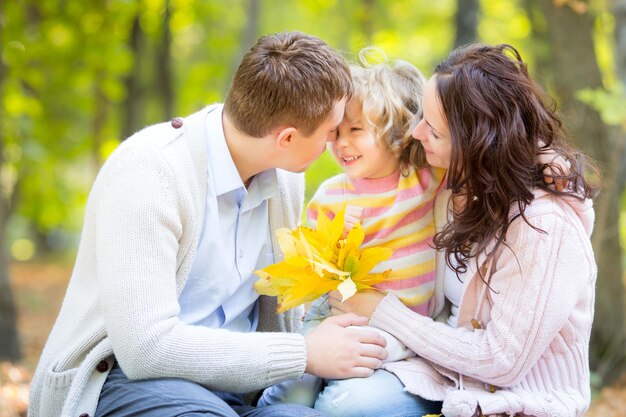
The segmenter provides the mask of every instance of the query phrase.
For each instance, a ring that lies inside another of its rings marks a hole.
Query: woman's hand
[[[337,315],[352,312],[360,316],[371,318],[371,316],[385,296],[385,295],[378,291],[374,290],[367,290],[358,292],[342,303],[341,301],[342,295],[337,291],[331,291],[329,294],[329,299],[332,315]]]

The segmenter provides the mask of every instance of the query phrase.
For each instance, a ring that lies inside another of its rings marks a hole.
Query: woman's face
[[[413,131],[412,136],[416,139],[420,141],[425,151],[428,163],[432,166],[440,168],[448,169],[450,165],[452,148],[451,137],[441,106],[437,90],[435,76],[432,76],[426,84],[422,101],[423,111],[423,117]]]

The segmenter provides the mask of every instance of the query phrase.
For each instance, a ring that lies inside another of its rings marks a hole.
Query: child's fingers
[[[345,237],[348,233],[355,225],[361,221],[363,213],[363,208],[361,207],[351,205],[347,205],[344,215],[344,232],[343,237]]]
[[[356,224],[356,222],[361,221],[363,213],[363,208],[361,207],[351,205],[347,205],[346,207],[345,216],[345,221],[350,223],[352,226]]]
[[[561,157],[559,160],[555,159],[557,165],[550,164],[546,165],[543,171],[543,179],[546,184],[553,184],[557,191],[562,191],[566,189],[569,184],[569,179],[561,177],[569,174],[571,165]]]

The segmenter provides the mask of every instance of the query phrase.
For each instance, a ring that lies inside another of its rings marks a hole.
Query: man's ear
[[[285,127],[281,128],[277,131],[276,138],[276,143],[277,147],[281,149],[286,147],[290,145],[293,141],[298,131],[295,127]]]

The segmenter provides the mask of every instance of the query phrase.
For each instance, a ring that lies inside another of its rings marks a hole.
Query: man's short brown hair
[[[319,38],[299,32],[284,32],[261,37],[257,42],[244,56],[234,76],[225,101],[225,112],[237,129],[253,137],[261,137],[269,133],[271,129],[281,125],[290,125],[299,129],[306,135],[313,133],[319,125],[328,117],[336,102],[351,95],[352,85],[349,67],[343,57]]]

